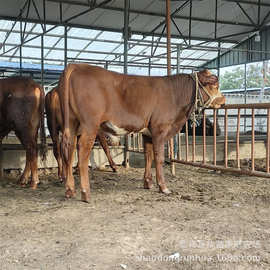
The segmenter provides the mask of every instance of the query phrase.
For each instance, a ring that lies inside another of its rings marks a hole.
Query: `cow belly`
[[[117,127],[117,126],[112,123],[108,121],[106,122],[104,122],[101,126],[102,131],[105,133],[110,133],[111,135],[118,136],[122,136],[128,134],[126,133],[130,133],[128,131],[122,128]]]
[[[122,136],[127,134],[130,133],[130,132],[123,128],[120,128],[108,121],[106,122],[104,122],[101,126],[101,130],[109,140],[112,145],[117,145],[119,142],[119,138],[116,136]],[[148,128],[144,128],[139,131],[139,132],[146,136],[151,137],[152,137],[150,130]]]

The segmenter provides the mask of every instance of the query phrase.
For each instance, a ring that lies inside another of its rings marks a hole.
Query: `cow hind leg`
[[[154,156],[156,168],[156,177],[157,183],[159,187],[160,192],[164,193],[165,194],[169,194],[171,193],[169,189],[167,188],[164,177],[164,172],[163,168],[164,160],[164,146],[165,140],[163,140],[159,138],[153,138],[153,142]]]
[[[31,173],[30,160],[30,151],[26,151],[26,162],[24,170],[18,181],[18,184],[22,186],[23,187],[25,187],[27,185],[28,181],[29,178]]]
[[[109,162],[110,166],[114,173],[115,172],[117,171],[116,166],[116,165],[113,160],[111,156],[110,151],[108,144],[104,135],[99,134],[97,137],[98,138],[101,145],[106,155]]]
[[[152,172],[151,170],[153,158],[153,148],[152,139],[146,136],[143,136],[144,149],[145,163],[144,183],[144,188],[146,189],[150,189],[153,187],[152,176]]]
[[[37,142],[35,141],[33,141],[30,148],[30,158],[31,176],[31,182],[30,184],[32,189],[36,189],[38,184],[39,184],[38,171],[38,159]]]
[[[26,163],[24,171],[22,175],[19,180],[19,184],[23,186],[24,186],[28,183],[28,179],[31,172],[31,188],[36,189],[39,182],[38,175],[38,157],[37,144],[37,140],[36,136],[33,135],[25,133],[23,137],[22,134],[18,132],[16,132],[16,134],[19,139],[26,150]]]
[[[96,138],[96,133],[92,133],[90,134],[86,132],[82,132],[82,133],[79,139],[78,146],[78,164],[80,174],[81,192],[81,200],[85,202],[89,202],[90,200],[90,188],[88,170],[89,157]]]
[[[62,154],[64,157],[62,160],[63,164],[63,170],[65,170],[66,179],[65,184],[66,191],[65,194],[66,198],[70,198],[74,197],[76,193],[75,188],[75,186],[73,174],[73,163],[75,151],[76,147],[77,137],[73,135],[71,135],[68,140],[69,140],[69,143],[67,144],[67,148],[66,150],[68,155],[67,156]]]
[[[65,181],[63,170],[63,167],[61,154],[59,138],[59,134],[57,134],[53,139],[52,137],[53,143],[53,152],[58,165],[58,178],[60,181],[61,182]]]

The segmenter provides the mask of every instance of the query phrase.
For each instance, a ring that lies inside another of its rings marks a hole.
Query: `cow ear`
[[[218,82],[218,80],[217,76],[213,75],[210,71],[206,69],[207,70],[200,71],[198,74],[198,78],[200,82],[204,85],[210,84],[214,84]]]

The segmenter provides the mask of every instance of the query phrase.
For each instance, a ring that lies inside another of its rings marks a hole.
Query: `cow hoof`
[[[66,189],[65,196],[66,198],[70,198],[75,197],[76,192],[69,189],[67,191]]]
[[[144,181],[144,189],[152,189],[153,187],[153,183],[149,181]]]
[[[117,172],[117,171],[116,167],[112,167],[113,172]]]
[[[81,199],[84,203],[85,202],[89,203],[90,201],[90,196],[89,192],[83,191],[81,191]]]
[[[172,192],[167,188],[161,189],[160,187],[160,192],[167,195],[171,194]]]
[[[20,185],[22,187],[26,187],[28,183],[28,181],[24,178],[20,178],[17,183],[19,184],[17,185]]]
[[[37,187],[39,183],[40,182],[31,182],[31,186],[30,184],[31,189],[35,190],[36,188],[37,190]]]

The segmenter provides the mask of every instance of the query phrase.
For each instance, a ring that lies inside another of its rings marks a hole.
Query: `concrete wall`
[[[3,139],[2,167],[4,169],[24,169],[25,163],[25,151],[19,143],[17,139],[12,137],[4,140]],[[94,146],[93,150],[90,157],[89,164],[94,167],[103,167],[109,164],[106,156],[102,148],[98,146]],[[49,147],[46,161],[42,162],[40,158],[38,160],[38,164],[39,168],[52,168],[57,167],[57,163],[55,159],[53,153],[52,148],[50,145]],[[121,165],[124,160],[124,146],[118,146],[116,147],[110,147],[111,155],[114,161],[117,165]],[[74,167],[77,163],[77,154],[74,161]]]

